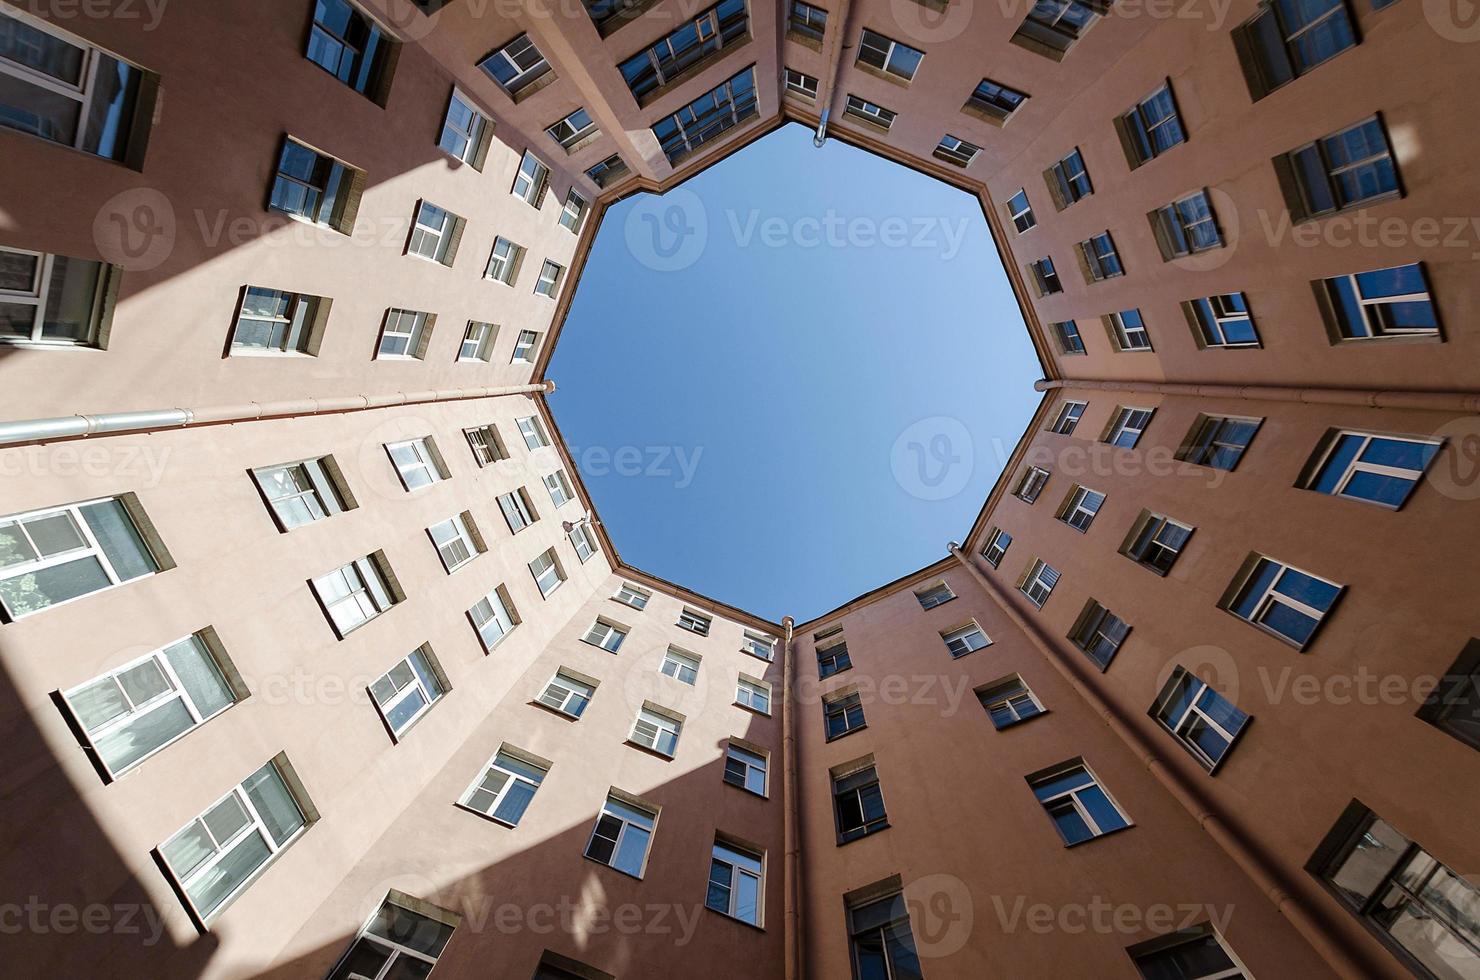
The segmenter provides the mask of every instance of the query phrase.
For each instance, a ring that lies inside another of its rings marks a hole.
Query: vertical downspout
[[[1037,626],[1022,615],[1001,591],[954,542],[947,548],[989,598],[998,605],[1080,696],[1132,752],[1142,765],[1194,819],[1201,829],[1236,863],[1323,959],[1342,977],[1362,978],[1383,975],[1359,960],[1358,954],[1344,947],[1341,937],[1332,934],[1304,902],[1284,889],[1279,871],[1225,824],[1222,818],[1203,803],[1200,795],[1174,770],[1161,761],[1143,733],[1126,723],[1115,709],[1093,687],[1082,683],[1068,660]]]
[[[783,618],[783,695],[782,699],[783,727],[784,862],[785,870],[785,980],[803,980],[801,946],[801,877],[799,843],[799,803],[796,790],[797,782],[796,706],[794,693],[795,661],[792,650],[794,619],[789,616]]]

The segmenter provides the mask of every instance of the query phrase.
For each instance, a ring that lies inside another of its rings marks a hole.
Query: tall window
[[[497,501],[509,527],[511,532],[515,534],[534,523],[539,518],[523,487],[497,497]]]
[[[763,855],[743,847],[716,840],[713,847],[706,902],[708,908],[756,926],[762,926],[763,890]]]
[[[483,168],[492,132],[492,124],[488,117],[454,87],[450,96],[449,103],[438,143],[440,148],[455,158],[479,171]]]
[[[992,80],[983,78],[968,98],[964,108],[989,121],[1000,125],[1006,122],[1029,98],[1027,94]]]
[[[1199,346],[1204,349],[1226,349],[1259,347],[1261,342],[1243,292],[1215,295],[1185,302],[1183,306]]]
[[[465,224],[464,219],[423,199],[419,204],[414,218],[405,253],[451,267],[453,263]]]
[[[1083,262],[1087,280],[1095,282],[1124,275],[1123,267],[1109,230],[1078,243],[1079,254]]]
[[[735,703],[764,715],[769,715],[771,710],[771,689],[767,683],[743,676],[738,679]]]
[[[1031,504],[1036,500],[1049,479],[1050,475],[1045,469],[1029,466],[1020,479],[1017,487],[1013,494],[1023,501]]]
[[[1415,263],[1407,265],[1324,279],[1315,284],[1332,342],[1363,341],[1401,337],[1440,337],[1440,324],[1423,265]]]
[[[337,634],[341,639],[355,629],[385,612],[402,599],[384,556],[378,552],[349,563],[310,581],[313,591],[324,608]]]
[[[788,31],[820,43],[824,35],[828,15],[826,10],[800,0],[792,0],[788,20]]]
[[[163,843],[158,852],[187,899],[191,913],[200,923],[209,923],[232,899],[249,885],[257,873],[303,832],[310,820],[295,794],[286,757],[280,756],[261,767]]]
[[[845,112],[865,122],[879,127],[886,131],[890,128],[897,115],[894,111],[852,94],[847,94],[845,101]]]
[[[1056,828],[1068,846],[1129,826],[1130,822],[1082,761],[1075,760],[1053,770],[1027,778],[1032,790],[1053,821]]]
[[[584,141],[599,135],[600,130],[586,109],[578,108],[556,123],[546,128],[547,134],[568,152]]]
[[[649,100],[655,91],[678,80],[709,55],[748,36],[749,23],[745,0],[723,0],[651,45],[620,63],[619,68],[634,97],[642,104]]]
[[[324,226],[344,234],[351,234],[365,182],[365,174],[327,155],[317,152],[289,137],[284,140],[271,191],[269,208]]]
[[[739,73],[671,115],[658,120],[652,128],[669,162],[674,163],[756,114],[757,102],[753,65]]]
[[[1251,94],[1256,101],[1358,43],[1352,18],[1344,0],[1313,0],[1301,4],[1288,0],[1265,0],[1256,16],[1234,30],[1233,37]]]
[[[511,286],[515,283],[520,262],[524,253],[523,247],[502,237],[496,237],[485,271],[485,278],[497,281]]]
[[[923,52],[865,28],[862,32],[857,58],[857,63],[897,77],[907,82],[912,80],[924,56]]]
[[[553,547],[542,553],[529,563],[528,567],[543,597],[548,598],[566,579],[566,575]]]
[[[394,738],[398,739],[446,693],[449,687],[429,646],[424,645],[411,653],[370,684],[370,691],[379,710]]]
[[[983,649],[992,643],[977,623],[973,621],[957,628],[941,632],[941,638],[953,658],[959,658],[977,650]]]
[[[1000,730],[1043,713],[1044,707],[1018,675],[1014,676],[980,689],[976,693],[980,702],[989,715],[995,728]]]
[[[558,672],[548,683],[538,698],[539,702],[555,710],[574,718],[579,718],[594,696],[594,685],[577,678],[563,670]]]
[[[543,477],[543,482],[550,496],[553,505],[557,508],[573,499],[573,492],[564,470],[558,470]]]
[[[1072,488],[1060,507],[1057,519],[1081,532],[1087,531],[1105,500],[1104,494],[1083,486],[1076,485]]]
[[[1082,155],[1077,147],[1043,174],[1049,190],[1057,209],[1061,210],[1091,194],[1093,190]],[[1051,2],[1051,0],[1041,0],[1041,2]]]
[[[656,811],[610,794],[603,806],[585,852],[585,856],[634,877],[641,878],[657,817]]]
[[[1049,427],[1049,431],[1059,434],[1068,435],[1073,433],[1087,407],[1087,403],[1076,401],[1067,401],[1062,404],[1056,417]]]
[[[1397,167],[1381,118],[1375,116],[1307,144],[1276,159],[1276,165],[1292,216],[1297,220],[1314,218],[1398,195],[1401,189]]]
[[[449,574],[465,565],[486,549],[471,513],[465,511],[428,528],[428,533],[446,570]]]
[[[1058,339],[1062,353],[1066,355],[1086,354],[1086,349],[1076,321],[1072,320],[1054,322],[1051,326]]]
[[[533,758],[504,745],[487,764],[483,771],[467,789],[458,804],[510,827],[518,825],[548,772],[549,764],[535,762]]]
[[[1069,634],[1069,639],[1078,647],[1103,671],[1108,667],[1128,635],[1130,628],[1125,622],[1093,599],[1089,599]]]
[[[498,326],[487,322],[470,320],[467,324],[464,336],[459,348],[457,362],[476,362],[487,363],[491,361],[494,347],[497,337]]]
[[[1012,222],[1017,233],[1022,234],[1036,226],[1036,219],[1025,190],[1021,189],[1009,199],[1006,205],[1009,217]]]
[[[1034,559],[1028,567],[1018,587],[1021,592],[1036,606],[1041,608],[1050,596],[1060,577],[1060,572],[1040,559]]]
[[[1245,565],[1249,567],[1235,582],[1231,598],[1225,600],[1222,606],[1234,614],[1299,649],[1304,649],[1343,591],[1343,587],[1272,559],[1256,554]]]
[[[855,692],[824,699],[823,708],[826,736],[829,741],[865,727],[866,721],[860,695]]]
[[[999,528],[994,527],[989,534],[987,542],[982,551],[983,558],[994,568],[999,567],[1012,542],[1012,535]]]
[[[923,975],[910,927],[909,914],[903,894],[898,892],[885,897],[848,905],[848,928],[853,980],[922,980]]]
[[[449,478],[449,473],[430,435],[402,442],[387,444],[386,449],[404,488],[409,492]]]
[[[551,66],[527,34],[522,34],[487,56],[479,63],[479,67],[511,97],[517,101],[532,91],[531,86],[551,71]]]
[[[424,359],[436,316],[425,312],[394,308],[386,310],[375,359],[394,359],[401,358]]]
[[[1304,488],[1318,492],[1377,504],[1395,509],[1400,508],[1416,488],[1424,473],[1442,446],[1442,441],[1433,438],[1391,436],[1332,429],[1322,440],[1306,468],[1308,475],[1300,483]]]
[[[924,588],[916,590],[914,594],[922,609],[927,610],[945,603],[957,597],[946,582],[939,582]]]
[[[434,967],[460,920],[455,915],[393,890],[366,924],[330,975],[329,980],[394,980],[405,977],[425,977]]]
[[[153,574],[167,566],[167,556],[150,548],[131,511],[136,505],[131,495],[90,501],[0,518],[0,618],[10,622],[54,606]]]
[[[107,300],[109,292],[118,286],[120,271],[100,262],[0,246],[0,343],[95,347],[105,346],[111,314]],[[6,18],[0,13],[0,31]]]
[[[1205,191],[1199,191],[1149,213],[1148,217],[1164,260],[1168,261],[1220,247],[1225,244],[1208,195]]]
[[[1203,766],[1211,771],[1221,762],[1249,720],[1249,716],[1190,671],[1178,665],[1167,680],[1151,710],[1152,716],[1198,759]]]
[[[840,635],[840,630],[831,630],[826,635],[818,634],[815,650],[818,662],[819,678],[823,679],[851,668],[851,662],[845,638]]]
[[[358,92],[383,102],[385,98],[393,45],[376,22],[346,0],[315,0],[313,22],[306,53],[306,57]]]
[[[1235,468],[1258,430],[1263,419],[1199,415],[1184,446],[1179,452],[1178,458],[1191,463],[1229,471]]]
[[[678,719],[651,706],[644,706],[639,712],[628,740],[671,758],[675,753],[683,723]]]
[[[582,640],[609,652],[616,653],[627,636],[627,628],[599,618],[594,621],[583,636]]]
[[[1133,169],[1161,155],[1176,145],[1185,142],[1186,138],[1169,82],[1161,86],[1116,120],[1128,160]]]
[[[495,645],[519,624],[519,617],[505,588],[501,584],[470,608],[468,615],[486,651],[492,650]]]
[[[887,828],[888,822],[876,769],[871,763],[864,768],[833,778],[832,789],[839,845]]]
[[[564,267],[550,260],[545,260],[534,288],[535,293],[553,299],[557,293],[565,271]]]
[[[1029,263],[1029,268],[1036,286],[1039,296],[1044,297],[1062,292],[1062,286],[1051,257],[1045,257]]]
[[[110,776],[115,778],[230,707],[243,695],[227,680],[223,664],[230,662],[215,648],[213,631],[206,630],[177,641],[63,693],[65,704],[85,734],[88,748]]]
[[[512,189],[512,194],[536,208],[541,207],[543,196],[549,177],[549,169],[530,152],[525,151],[515,178]]]
[[[559,222],[562,227],[573,233],[579,233],[583,226],[585,217],[589,208],[589,203],[572,188],[568,193],[562,208]]]
[[[1143,510],[1141,516],[1123,543],[1121,552],[1136,562],[1162,575],[1166,575],[1170,571],[1193,532],[1192,528],[1162,515]]]
[[[739,787],[763,797],[767,795],[767,779],[768,761],[765,755],[736,745],[732,740],[726,747],[726,763],[723,778],[726,783]]]
[[[245,287],[231,337],[231,354],[316,354],[330,305],[326,298],[249,285]],[[7,297],[0,305],[0,312],[6,311]],[[5,254],[0,250],[0,262]]]
[[[1124,448],[1134,448],[1154,415],[1154,409],[1146,409],[1130,407],[1119,407],[1108,428],[1103,442]]]
[[[665,652],[664,658],[660,666],[661,673],[690,686],[695,686],[700,663],[699,658],[681,651],[673,647],[669,647]]]
[[[252,475],[267,502],[280,529],[286,531],[339,513],[353,507],[354,503],[343,488],[342,477],[330,456],[253,470]]]

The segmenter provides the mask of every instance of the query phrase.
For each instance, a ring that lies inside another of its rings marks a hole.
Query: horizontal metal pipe
[[[1033,385],[1038,392],[1060,389],[1149,393],[1317,404],[1333,404],[1388,408],[1454,412],[1466,414],[1480,413],[1480,392],[1450,391],[1425,391],[1405,389],[1320,388],[1258,385],[1200,384],[1162,382],[1114,381],[1070,379],[1041,379]]]

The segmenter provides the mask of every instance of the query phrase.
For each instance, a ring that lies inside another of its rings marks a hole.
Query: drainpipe
[[[797,764],[795,684],[795,660],[792,650],[794,619],[787,615],[782,621],[784,631],[783,648],[783,762],[785,898],[785,945],[786,949],[785,980],[804,980],[801,950],[801,879],[799,833],[799,801],[797,795]]]
[[[1385,389],[1294,387],[1260,385],[1196,384],[1157,382],[1111,381],[1068,379],[1041,379],[1033,386],[1039,391],[1065,389],[1089,391],[1129,392],[1319,404],[1353,405],[1366,407],[1480,413],[1480,393],[1460,391],[1423,391],[1408,389]]]
[[[306,399],[232,405],[73,415],[63,417],[0,422],[0,446],[34,442],[50,442],[107,434],[151,432],[207,424],[221,424],[286,417],[344,413],[376,408],[477,399],[518,394],[550,393],[556,389],[552,379],[524,385],[401,392],[380,395],[358,395],[317,399]]]
[[[1286,891],[1280,870],[1237,834],[1205,803],[1197,790],[1176,770],[1166,766],[1142,731],[1130,724],[1093,686],[1083,683],[1070,659],[1044,634],[1038,624],[1027,619],[996,584],[988,578],[954,541],[947,548],[988,597],[999,606],[1077,693],[1217,845],[1235,862],[1324,960],[1342,977],[1367,978],[1385,974],[1364,962],[1298,897]]]
[[[827,126],[831,107],[835,99],[837,80],[841,72],[843,53],[849,46],[846,39],[851,36],[848,20],[851,9],[851,0],[838,0],[828,17],[832,28],[824,37],[826,69],[819,80],[818,104],[821,108],[819,122],[813,138],[814,147],[822,148],[827,140]]]

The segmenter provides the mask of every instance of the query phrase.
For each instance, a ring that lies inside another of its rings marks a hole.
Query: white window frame
[[[810,100],[815,100],[818,94],[818,79],[786,66],[783,71],[784,85],[786,91],[794,93],[803,98]]]
[[[258,468],[251,471],[254,481],[260,489],[279,528],[285,532],[323,520],[350,509],[346,496],[329,464],[333,457],[324,456]],[[302,487],[295,492],[274,496],[275,491],[281,487],[273,481],[273,474],[286,473],[294,487]],[[304,510],[313,515],[306,521],[296,521],[296,514],[284,510],[293,501],[303,501]]]
[[[643,610],[652,596],[651,592],[623,581],[616,594],[612,598],[617,601],[638,610]]]
[[[950,134],[946,134],[940,140],[935,150],[935,155],[946,159],[964,168],[969,166],[981,151],[981,147],[968,142]]]
[[[1108,444],[1125,448],[1135,448],[1154,416],[1155,409],[1143,408],[1131,406],[1118,406],[1115,417],[1103,441]],[[1131,443],[1125,447],[1118,441],[1128,433],[1133,435]],[[1135,419],[1135,413],[1145,413],[1145,417],[1138,425],[1132,424]]]
[[[590,136],[600,133],[599,127],[591,113],[583,107],[579,107],[545,129],[546,133],[564,149],[569,153],[575,145]],[[579,126],[571,120],[579,114],[585,114],[587,124]]]
[[[1259,348],[1261,343],[1252,313],[1247,308],[1247,299],[1242,292],[1223,294],[1214,294],[1189,301],[1204,348],[1215,349],[1226,349]],[[1255,339],[1244,341],[1229,341],[1225,325],[1237,321],[1248,321],[1255,334]],[[1236,295],[1247,309],[1241,311],[1233,309],[1227,299]]]
[[[409,493],[449,479],[436,450],[432,436],[425,436],[399,442],[386,444],[385,448],[404,489]],[[406,462],[398,461],[394,451],[407,448],[411,449],[415,458]],[[421,474],[427,482],[413,484],[417,478],[415,474]]]
[[[521,623],[512,604],[507,598],[503,586],[498,586],[481,598],[467,611],[471,621],[483,644],[485,651],[490,651]],[[490,641],[485,633],[488,626],[498,627],[499,633]],[[482,613],[485,606],[487,610],[487,616]]]
[[[1107,315],[1118,352],[1150,352],[1154,350],[1144,318],[1139,309],[1113,312]],[[1126,321],[1127,313],[1134,313],[1140,323],[1131,324]]]
[[[636,874],[631,876],[641,879],[650,855],[658,815],[644,806],[625,801],[609,793],[595,822],[584,852],[585,856],[623,874],[629,874],[612,863],[622,851],[623,843],[630,829],[636,827],[646,834],[641,863]],[[603,817],[610,817],[620,824],[616,838],[612,843],[610,858],[604,861],[591,857],[590,851]],[[646,825],[641,824],[629,818],[624,811],[646,818]]]
[[[488,363],[492,360],[493,348],[497,339],[498,325],[484,321],[468,320],[456,361],[461,363],[474,362]]]
[[[845,111],[877,125],[886,130],[890,128],[898,113],[852,94],[847,94],[845,102]]]
[[[660,673],[686,685],[695,686],[702,658],[669,645],[659,667]]]
[[[543,194],[549,179],[550,169],[527,149],[523,155],[511,189],[513,195],[536,209],[541,207]]]
[[[31,337],[27,338],[5,338],[0,344],[6,346],[67,347],[97,347],[110,280],[115,274],[112,266],[92,260],[85,260],[62,256],[70,263],[86,263],[98,266],[98,278],[89,308],[86,337],[79,339],[45,337],[43,331],[58,255],[0,245],[0,253],[27,256],[35,260],[36,267],[31,287],[25,290],[0,290],[0,301],[7,305],[29,306],[34,308]],[[5,63],[0,59],[0,74],[4,74]]]
[[[311,584],[338,636],[342,639],[350,633],[379,617],[399,602],[388,579],[387,571],[382,568],[382,559],[375,553],[354,560],[313,579]],[[326,585],[336,580],[343,585],[346,594],[330,600]],[[335,610],[351,609],[362,617],[352,623],[342,622]]]
[[[418,352],[431,318],[429,313],[399,308],[387,308],[374,360],[411,360],[420,359]],[[405,343],[404,350],[394,351],[395,341],[403,339]]]
[[[584,224],[585,217],[589,208],[589,203],[572,188],[568,192],[562,206],[562,210],[559,222],[562,227],[576,234],[580,233]]]
[[[726,745],[726,766],[721,780],[729,785],[764,798],[768,797],[769,781],[769,761],[766,755],[738,745],[731,741]],[[729,764],[732,760],[740,764],[745,771],[738,782],[731,778]],[[759,774],[761,788],[758,792],[750,787],[750,778],[752,773]]]
[[[534,363],[533,353],[540,343],[541,336],[539,332],[528,330],[520,330],[516,338],[516,342],[511,359],[511,363]]]
[[[1037,607],[1041,608],[1048,600],[1061,577],[1061,573],[1041,559],[1034,557],[1018,589]]]
[[[438,147],[450,156],[477,169],[481,169],[479,159],[485,136],[493,125],[491,119],[468,98],[454,86],[444,118],[442,131],[439,135]],[[453,126],[452,112],[455,105],[461,105],[471,115],[472,125],[470,129]],[[450,130],[459,139],[467,142],[462,154],[454,153],[443,144]]]
[[[579,561],[583,564],[596,554],[599,548],[590,524],[583,520],[574,524],[569,531],[568,537]]]
[[[528,567],[543,598],[548,599],[568,578],[553,547],[543,552],[528,563]]]
[[[543,263],[540,274],[534,286],[534,293],[553,299],[557,293],[565,271],[564,267],[547,258]]]
[[[450,265],[449,252],[461,218],[452,212],[422,198],[418,203],[406,249],[406,255],[441,265]],[[441,212],[441,220],[433,222],[427,219],[428,208]],[[430,251],[425,247],[430,244]]]
[[[554,506],[557,508],[574,499],[573,490],[563,469],[552,472],[544,476],[542,480]]]
[[[571,718],[579,718],[594,697],[596,687],[570,675],[567,671],[559,669],[540,691],[537,701],[547,707]],[[581,703],[579,708],[573,711],[570,706],[578,699]]]
[[[992,645],[992,641],[976,621],[972,620],[952,630],[941,631],[940,636],[952,657],[957,659]],[[980,637],[980,644],[975,643],[972,637]]]
[[[987,686],[979,699],[994,726],[998,730],[1023,722],[1046,712],[1046,708],[1019,674]],[[1000,725],[993,714],[993,709],[1002,709],[1011,713],[1012,719]],[[1038,710],[1025,714],[1021,706],[1024,701],[1034,706]]]
[[[598,616],[582,637],[582,641],[612,653],[617,653],[628,634],[628,628]]]
[[[944,604],[956,598],[955,594],[948,583],[944,581],[940,581],[931,585],[915,590],[914,595],[922,610],[928,610]]]
[[[1087,532],[1105,499],[1104,494],[1082,485],[1074,485],[1060,509],[1058,519],[1081,533]]]
[[[551,65],[527,33],[522,33],[479,61],[479,66],[491,80],[507,93],[513,99],[517,99],[520,92],[530,84],[551,69]],[[500,81],[482,65],[500,58],[517,72],[507,83]],[[516,56],[532,51],[538,59],[526,68],[521,68]]]
[[[773,662],[777,638],[746,629],[743,632],[741,651],[767,662]]]
[[[508,745],[501,745],[499,749],[480,770],[458,800],[458,806],[503,826],[513,828],[518,827],[518,821],[509,821],[495,814],[509,796],[511,790],[517,785],[531,786],[531,797],[526,807],[533,804],[533,798],[549,773],[549,767],[537,764],[509,751]],[[483,785],[494,771],[506,777],[496,793],[490,793]],[[480,791],[495,797],[486,810],[473,805],[472,798]],[[511,763],[541,771],[543,775],[537,780],[515,768]]]
[[[1360,447],[1345,467],[1334,490],[1317,492],[1395,510],[1400,506],[1345,492],[1350,483],[1357,475],[1364,473],[1410,481],[1413,485],[1405,499],[1422,480],[1428,467],[1417,470],[1362,461],[1361,456],[1374,441],[1402,443],[1419,446],[1430,446],[1437,449],[1443,446],[1443,439],[1427,439],[1371,433],[1359,430],[1339,429],[1329,436],[1320,463],[1312,469],[1310,478],[1306,481],[1305,488],[1313,490],[1333,461],[1331,457],[1343,439],[1350,436],[1362,439]]]
[[[1029,504],[1035,503],[1048,483],[1050,476],[1048,471],[1036,466],[1029,466],[1020,480],[1013,494],[1019,499]]]
[[[1159,574],[1167,575],[1196,529],[1164,515],[1147,511],[1141,520],[1133,526],[1123,548],[1123,553],[1137,563]],[[1163,534],[1170,530],[1184,532],[1181,544],[1175,546],[1161,539]],[[1165,568],[1149,560],[1154,555],[1170,555]],[[1147,532],[1151,532],[1151,536],[1146,538]]]
[[[857,63],[903,80],[907,83],[911,82],[923,61],[925,53],[867,28],[863,28],[858,47]],[[914,69],[908,73],[892,66],[893,56],[899,50],[910,51],[920,56]],[[866,52],[874,54],[882,63],[877,65],[863,57]]]
[[[1424,303],[1434,310],[1437,318],[1437,308],[1426,271],[1421,263],[1415,262],[1396,266],[1325,278],[1321,282],[1331,300],[1337,335],[1342,342],[1384,339],[1388,337],[1437,337],[1442,332],[1438,326],[1401,328],[1387,326],[1381,308],[1404,303]],[[1370,273],[1405,267],[1409,265],[1418,265],[1426,287],[1423,292],[1397,295],[1368,297],[1363,294],[1359,277]],[[1348,281],[1353,296],[1359,307],[1366,333],[1352,332],[1355,325],[1347,323],[1342,305],[1336,298],[1335,282]]]
[[[525,442],[527,448],[531,451],[550,446],[550,440],[537,416],[529,416],[516,419],[516,424]]]
[[[738,678],[735,700],[737,704],[767,716],[771,715],[771,689],[769,685],[762,681],[742,675]]]
[[[1345,587],[1323,577],[1259,553],[1252,563],[1247,574],[1241,577],[1226,608],[1230,613],[1266,633],[1302,651],[1311,643],[1326,617],[1345,591]],[[1285,575],[1290,572],[1305,576],[1328,585],[1335,590],[1331,603],[1325,610],[1317,609],[1276,590]],[[1273,605],[1283,605],[1316,621],[1309,638],[1301,642],[1266,625],[1263,619]],[[1279,570],[1268,586],[1261,592],[1250,614],[1246,616],[1236,610],[1258,576],[1260,566],[1265,563],[1276,566]]]
[[[315,356],[320,329],[317,322],[329,300],[318,296],[248,284],[244,288],[232,325],[230,357],[294,357]],[[243,331],[243,321],[275,324],[271,329],[282,329],[282,339],[279,344],[259,345],[237,340]],[[248,301],[254,293],[284,298],[285,305],[282,313],[266,313],[248,309]]]
[[[484,425],[471,427],[463,430],[467,442],[480,468],[508,459],[509,455],[493,423]]]
[[[999,567],[1012,543],[1012,536],[1002,528],[994,526],[989,533],[987,541],[981,552],[984,559],[994,568]],[[1004,535],[1007,539],[1006,546],[1000,543]]]
[[[1181,665],[1177,665],[1163,686],[1150,712],[1153,717],[1207,769],[1211,772],[1227,757],[1242,730],[1248,723],[1250,717],[1220,692]],[[1238,729],[1231,731],[1198,704],[1206,693],[1211,693],[1245,716]],[[1196,726],[1207,726],[1227,743],[1217,758],[1210,756],[1189,733]],[[1173,701],[1184,678],[1190,678],[1185,710],[1178,716],[1173,709]]]
[[[406,732],[429,711],[450,689],[444,678],[440,676],[440,667],[428,646],[421,646],[394,664],[367,686],[371,699],[390,732],[393,741],[399,742]],[[395,689],[387,701],[381,702],[374,688],[383,680],[389,682],[394,688],[395,681],[390,675],[403,664],[411,671],[411,679],[406,685]],[[403,702],[419,694],[423,700],[423,706],[397,729],[391,721],[391,712]],[[427,679],[411,660],[418,654],[422,657],[437,688],[434,692],[429,685]]]
[[[432,541],[446,572],[450,574],[470,563],[483,551],[478,542],[470,512],[461,512],[426,529]],[[439,530],[451,531],[442,541],[438,539]]]
[[[683,725],[682,721],[667,714],[645,706],[640,709],[628,738],[629,741],[669,758],[675,757]],[[668,736],[669,749],[660,747],[665,743],[664,735]]]
[[[1025,188],[1020,187],[1018,191],[1008,199],[1005,205],[1017,234],[1024,234],[1036,226],[1036,218]],[[1021,210],[1015,210],[1012,202],[1021,196],[1023,201]]]
[[[1126,813],[1090,768],[1082,761],[1033,779],[1030,784],[1035,790],[1035,797],[1052,820],[1052,814],[1049,810],[1050,805],[1068,801],[1090,832],[1090,837],[1076,843],[1083,843],[1119,829],[1126,829],[1134,825]],[[1102,829],[1079,796],[1082,791],[1091,786],[1097,787],[1110,805],[1126,823],[1121,827]],[[1082,772],[1087,782],[1063,791],[1045,799],[1037,797],[1036,785],[1061,779],[1076,772]],[[1058,830],[1057,821],[1053,826]]]
[[[719,909],[708,903],[708,891],[706,887],[706,907],[727,916],[760,928],[763,924],[765,899],[764,882],[765,855],[753,853],[746,849],[717,840],[712,849],[709,885],[719,884],[714,877],[715,865],[729,869],[727,892],[728,901],[726,909]],[[739,893],[738,880],[741,876],[754,881],[754,892],[756,899],[754,921],[739,915]],[[756,868],[746,867],[736,862],[736,858],[754,862]]]
[[[1087,407],[1087,402],[1071,401],[1064,402],[1053,422],[1049,427],[1049,431],[1063,435],[1068,435],[1072,434]]]
[[[518,264],[524,250],[522,246],[501,236],[496,238],[491,250],[489,259],[485,269],[484,278],[493,280],[512,287],[516,280]]]
[[[676,625],[700,636],[708,636],[712,628],[713,618],[684,606],[681,612]]]

